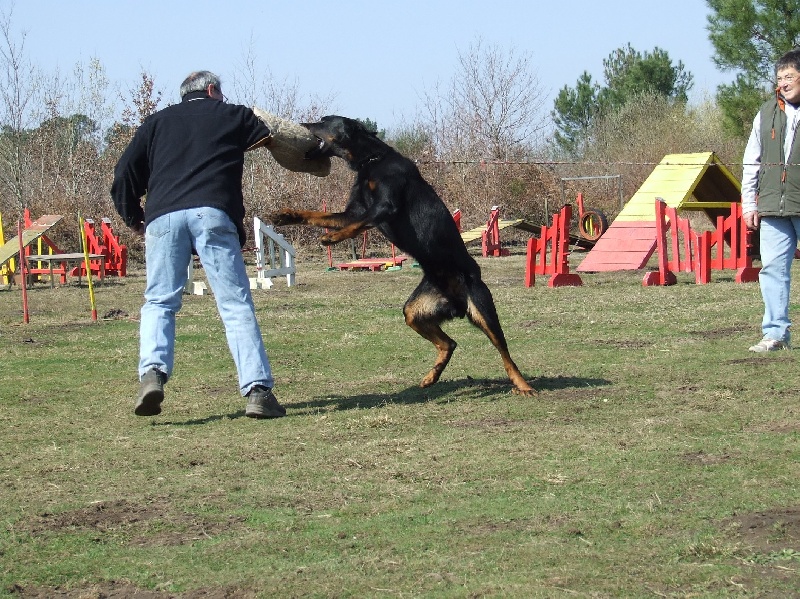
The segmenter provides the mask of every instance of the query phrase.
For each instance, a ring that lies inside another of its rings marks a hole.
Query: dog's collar
[[[377,161],[381,160],[385,157],[385,153],[381,153],[370,156],[358,163],[358,170],[359,170],[368,164]]]

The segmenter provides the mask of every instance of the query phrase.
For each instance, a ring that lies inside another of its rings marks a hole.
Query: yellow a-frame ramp
[[[578,272],[594,272],[643,269],[656,248],[655,209],[655,199],[660,198],[669,206],[677,209],[705,211],[714,223],[718,214],[728,215],[730,211],[730,203],[741,201],[741,184],[718,159],[713,152],[666,155],[659,163],[577,268]]]

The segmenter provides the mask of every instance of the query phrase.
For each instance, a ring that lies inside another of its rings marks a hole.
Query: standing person
[[[752,130],[745,150],[742,186],[742,208],[745,225],[752,230],[760,228],[760,251],[762,264],[759,279],[765,309],[762,322],[763,339],[748,349],[754,352],[765,352],[790,349],[789,297],[791,277],[791,268],[800,234],[800,142],[796,143],[798,122],[800,111],[800,48],[782,55],[775,65],[777,87],[775,98],[764,103],[754,119]]]
[[[271,132],[248,107],[226,103],[219,77],[207,71],[192,72],[180,86],[181,102],[161,110],[144,120],[116,165],[111,193],[116,209],[129,227],[145,237],[146,277],[145,302],[141,310],[139,374],[140,390],[134,413],[142,417],[160,414],[165,385],[173,373],[176,313],[181,309],[183,291],[193,251],[199,256],[215,298],[236,367],[241,395],[248,398],[245,415],[254,418],[279,418],[287,413],[272,394],[273,377],[256,316],[241,249],[245,239],[242,182],[245,151],[270,144]],[[141,200],[147,194],[143,209]]]

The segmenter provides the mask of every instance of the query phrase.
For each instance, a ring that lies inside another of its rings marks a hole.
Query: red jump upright
[[[456,209],[453,213],[453,218],[456,224],[459,233],[461,233],[462,232],[461,221],[462,214],[460,209]]]
[[[509,250],[502,248],[500,238],[500,229],[499,225],[500,213],[500,206],[493,206],[491,210],[490,217],[487,222],[486,229],[482,234],[482,257],[499,257],[509,255]],[[460,227],[460,213],[457,222]]]
[[[90,265],[94,275],[99,277],[107,275],[113,275],[125,277],[127,273],[127,247],[119,243],[119,237],[115,235],[110,220],[106,218],[102,218],[100,234],[98,234],[93,220],[88,218],[83,221],[83,228],[90,255],[103,255],[102,265],[100,264],[101,260],[92,260]],[[87,273],[85,263],[72,269],[70,275],[75,276],[83,276]]]
[[[119,236],[114,233],[110,219],[103,218],[101,224],[101,230],[103,237],[103,244],[106,249],[105,272],[109,274],[125,277],[127,273],[127,246],[119,243]]]
[[[692,230],[688,219],[679,217],[676,208],[669,207],[660,199],[655,200],[656,227],[656,247],[658,254],[658,270],[646,273],[643,280],[643,286],[672,285],[677,282],[675,272],[694,272],[697,285],[710,283],[712,270],[736,270],[735,279],[737,283],[753,282],[758,279],[759,268],[754,267],[748,250],[752,247],[752,232],[748,231],[742,218],[741,204],[735,202],[731,203],[731,214],[727,217],[718,216],[715,230],[698,233]],[[726,257],[725,244],[731,247]],[[670,231],[669,241],[666,235]]]
[[[740,283],[757,282],[760,269],[753,266],[750,251],[753,247],[752,239],[754,232],[747,229],[742,216],[742,204],[737,202],[731,204],[731,214],[727,217],[717,216],[716,230],[711,233],[711,247],[716,246],[717,250],[716,254],[711,260],[711,269],[721,270],[725,269],[736,270],[735,282]],[[726,257],[723,251],[726,241],[730,246],[730,254]]]
[[[553,223],[550,227],[542,226],[539,239],[531,237],[528,242],[525,278],[525,286],[530,287],[535,285],[535,275],[550,275],[548,287],[575,286],[582,286],[582,281],[579,275],[570,273],[568,260],[569,248],[569,228],[572,215],[571,205],[567,204],[558,213],[553,216]],[[550,259],[548,263],[548,246],[550,250],[549,255]]]

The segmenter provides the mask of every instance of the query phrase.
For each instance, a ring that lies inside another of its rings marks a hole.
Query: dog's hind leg
[[[437,351],[437,356],[433,367],[426,375],[420,383],[421,388],[427,387],[437,382],[448,363],[457,346],[456,342],[443,331],[440,326],[441,322],[452,318],[456,315],[450,302],[433,286],[425,278],[404,304],[403,312],[406,324],[424,338],[433,343]]]
[[[479,278],[470,284],[467,299],[467,318],[473,324],[484,332],[499,352],[501,356],[505,370],[514,387],[511,391],[516,394],[528,396],[536,395],[537,393],[524,378],[510,355],[507,344],[490,290]]]

